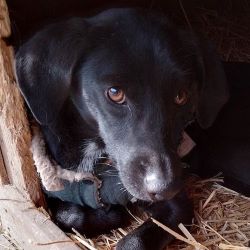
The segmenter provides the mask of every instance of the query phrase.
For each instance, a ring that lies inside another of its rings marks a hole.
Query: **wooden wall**
[[[46,250],[51,249],[76,250],[80,248],[74,243],[52,222],[47,214],[42,212],[37,206],[45,206],[42,190],[40,186],[40,182],[35,169],[31,153],[29,149],[31,142],[31,133],[23,99],[17,87],[13,67],[13,49],[5,43],[4,39],[10,35],[10,24],[7,6],[5,0],[0,0],[0,223],[1,229],[12,237],[19,244],[22,249],[29,250],[43,249]]]

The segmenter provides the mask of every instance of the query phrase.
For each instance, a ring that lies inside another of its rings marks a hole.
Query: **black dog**
[[[223,69],[211,46],[205,41],[188,32],[176,29],[162,15],[142,10],[128,9],[111,9],[91,18],[74,18],[50,25],[36,34],[19,49],[16,58],[16,70],[20,88],[34,116],[41,125],[51,154],[63,168],[88,171],[92,171],[97,159],[103,155],[108,155],[119,174],[119,178],[128,192],[138,199],[148,202],[147,209],[152,216],[175,230],[180,222],[188,223],[192,214],[192,207],[184,192],[179,192],[182,186],[182,163],[177,153],[177,148],[181,140],[183,131],[190,122],[196,119],[202,128],[207,128],[212,124],[222,107],[228,99],[228,90]],[[54,203],[56,216],[63,228],[70,230],[72,226],[84,233],[89,231],[98,232],[100,227],[110,228],[117,225],[114,221],[122,222],[123,214],[118,206],[107,210],[100,209],[93,211],[72,203],[65,203],[58,200]],[[162,249],[172,238],[149,220],[136,230],[124,238],[118,245],[118,249]],[[105,223],[105,225],[100,225],[100,215]]]

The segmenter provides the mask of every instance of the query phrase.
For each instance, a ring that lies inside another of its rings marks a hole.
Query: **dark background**
[[[158,10],[167,14],[170,20],[179,26],[193,30],[204,35],[215,43],[218,51],[223,59],[227,61],[241,61],[250,62],[250,0],[164,0],[118,0],[114,1],[100,0],[7,0],[11,22],[12,31],[12,35],[7,41],[16,48],[32,34],[38,29],[50,22],[73,16],[90,16],[104,9],[112,7],[141,7]]]

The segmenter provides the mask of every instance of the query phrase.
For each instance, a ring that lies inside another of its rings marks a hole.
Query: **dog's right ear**
[[[207,41],[203,39],[200,39],[200,48],[201,54],[199,63],[201,67],[200,71],[201,71],[202,78],[197,107],[196,114],[197,119],[201,127],[205,129],[211,126],[215,119],[216,119],[217,115],[229,98],[229,90],[228,85],[224,71],[223,66],[215,52],[215,48]]]
[[[60,111],[65,101],[69,96],[72,78],[72,74],[80,58],[82,61],[87,45],[87,30],[89,25],[83,18],[73,18],[66,21],[50,25],[46,28],[36,34],[29,40],[21,46],[16,55],[16,61],[15,65],[17,78],[19,87],[26,101],[34,116],[40,124],[46,125],[52,122],[56,117]]]

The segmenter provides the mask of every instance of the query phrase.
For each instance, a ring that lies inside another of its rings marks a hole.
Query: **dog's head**
[[[137,198],[145,200],[159,200],[165,198],[171,198],[179,188],[181,177],[181,162],[177,154],[177,148],[180,142],[184,128],[191,121],[196,118],[203,128],[209,127],[228,98],[228,92],[222,67],[211,46],[206,42],[189,33],[175,28],[160,14],[153,14],[143,10],[123,9],[112,9],[104,12],[92,18],[85,19],[75,18],[64,22],[51,25],[35,35],[30,41],[23,45],[17,55],[16,67],[19,85],[28,104],[37,120],[43,125],[50,125],[62,111],[62,106],[66,100],[71,99],[84,120],[87,118],[98,128],[98,132],[105,145],[105,150],[115,163],[120,175],[120,179],[129,192]]]

